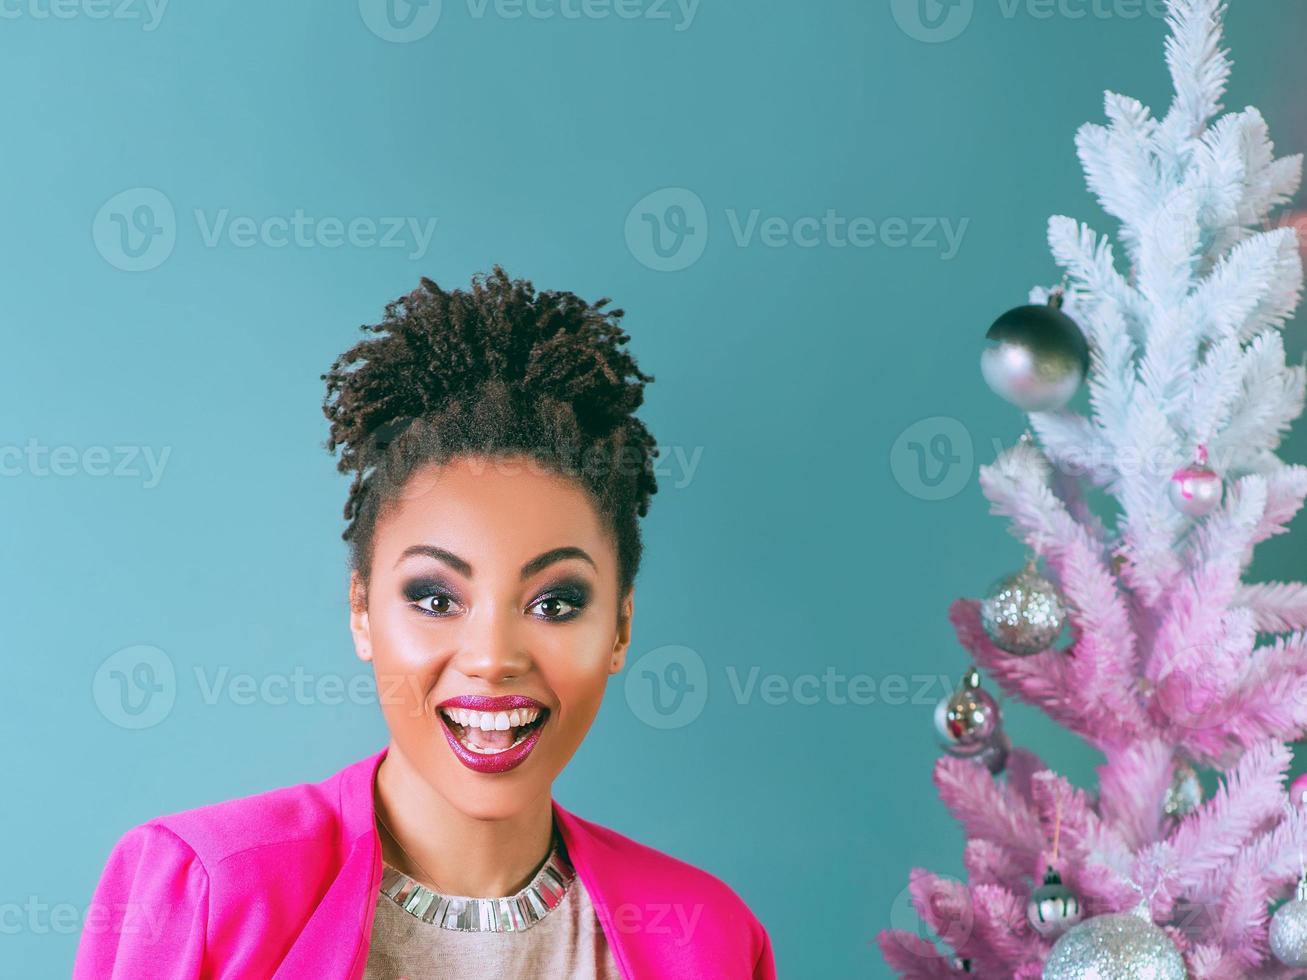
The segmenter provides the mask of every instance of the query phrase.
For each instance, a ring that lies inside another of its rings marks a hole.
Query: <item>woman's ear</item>
[[[633,612],[633,586],[627,593],[619,609],[617,632],[610,664],[610,674],[616,674],[622,670],[631,639],[631,631]]]
[[[372,661],[372,653],[369,622],[367,608],[366,588],[359,572],[355,570],[351,572],[349,593],[350,615],[350,627],[357,655],[360,660],[367,662]]]

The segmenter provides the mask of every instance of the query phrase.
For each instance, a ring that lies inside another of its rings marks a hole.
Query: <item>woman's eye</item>
[[[537,601],[532,608],[539,610],[539,618],[546,619],[561,620],[573,618],[580,610],[583,603],[558,596],[547,596]]]
[[[455,601],[450,595],[436,593],[421,597],[413,601],[413,604],[426,613],[433,615],[448,615],[452,613],[455,607]]]

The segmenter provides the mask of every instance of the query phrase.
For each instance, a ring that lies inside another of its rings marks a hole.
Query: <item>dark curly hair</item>
[[[568,291],[536,291],[530,281],[512,279],[497,265],[491,273],[474,276],[469,289],[446,291],[424,276],[416,290],[387,304],[382,323],[360,327],[373,334],[338,357],[323,378],[327,391],[322,410],[330,422],[329,451],[340,449],[337,470],[355,474],[344,509],[351,564],[367,583],[375,523],[417,468],[468,454],[500,458],[526,454],[553,471],[573,478],[586,488],[615,538],[620,597],[632,586],[643,551],[637,518],[645,516],[657,485],[653,467],[657,449],[647,427],[632,413],[642,404],[644,384],[655,379],[641,372],[624,346],[630,338],[618,325],[624,311],[607,308],[608,298],[590,304]]]

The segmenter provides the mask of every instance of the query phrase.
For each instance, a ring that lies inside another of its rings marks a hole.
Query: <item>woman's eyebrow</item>
[[[400,556],[396,563],[396,567],[410,556],[426,556],[439,560],[453,568],[465,577],[471,578],[473,573],[472,566],[466,561],[448,550],[434,545],[423,544],[409,546]]]
[[[597,570],[597,565],[588,553],[576,546],[564,546],[547,551],[530,560],[522,567],[520,577],[525,579],[553,563],[570,558],[578,558],[587,562]]]
[[[570,558],[577,558],[587,562],[597,569],[597,565],[589,554],[580,547],[572,546],[564,546],[544,552],[524,564],[519,577],[525,579],[553,563]],[[467,578],[473,578],[473,570],[470,563],[446,549],[434,545],[421,544],[411,546],[405,550],[395,564],[397,565],[410,556],[419,555],[430,557],[445,563]]]

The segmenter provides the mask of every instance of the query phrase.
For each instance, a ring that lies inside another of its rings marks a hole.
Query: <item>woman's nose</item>
[[[478,608],[466,621],[466,628],[460,637],[459,648],[454,658],[454,666],[467,677],[481,680],[491,684],[499,684],[521,676],[531,669],[532,663],[519,613],[509,605]]]

